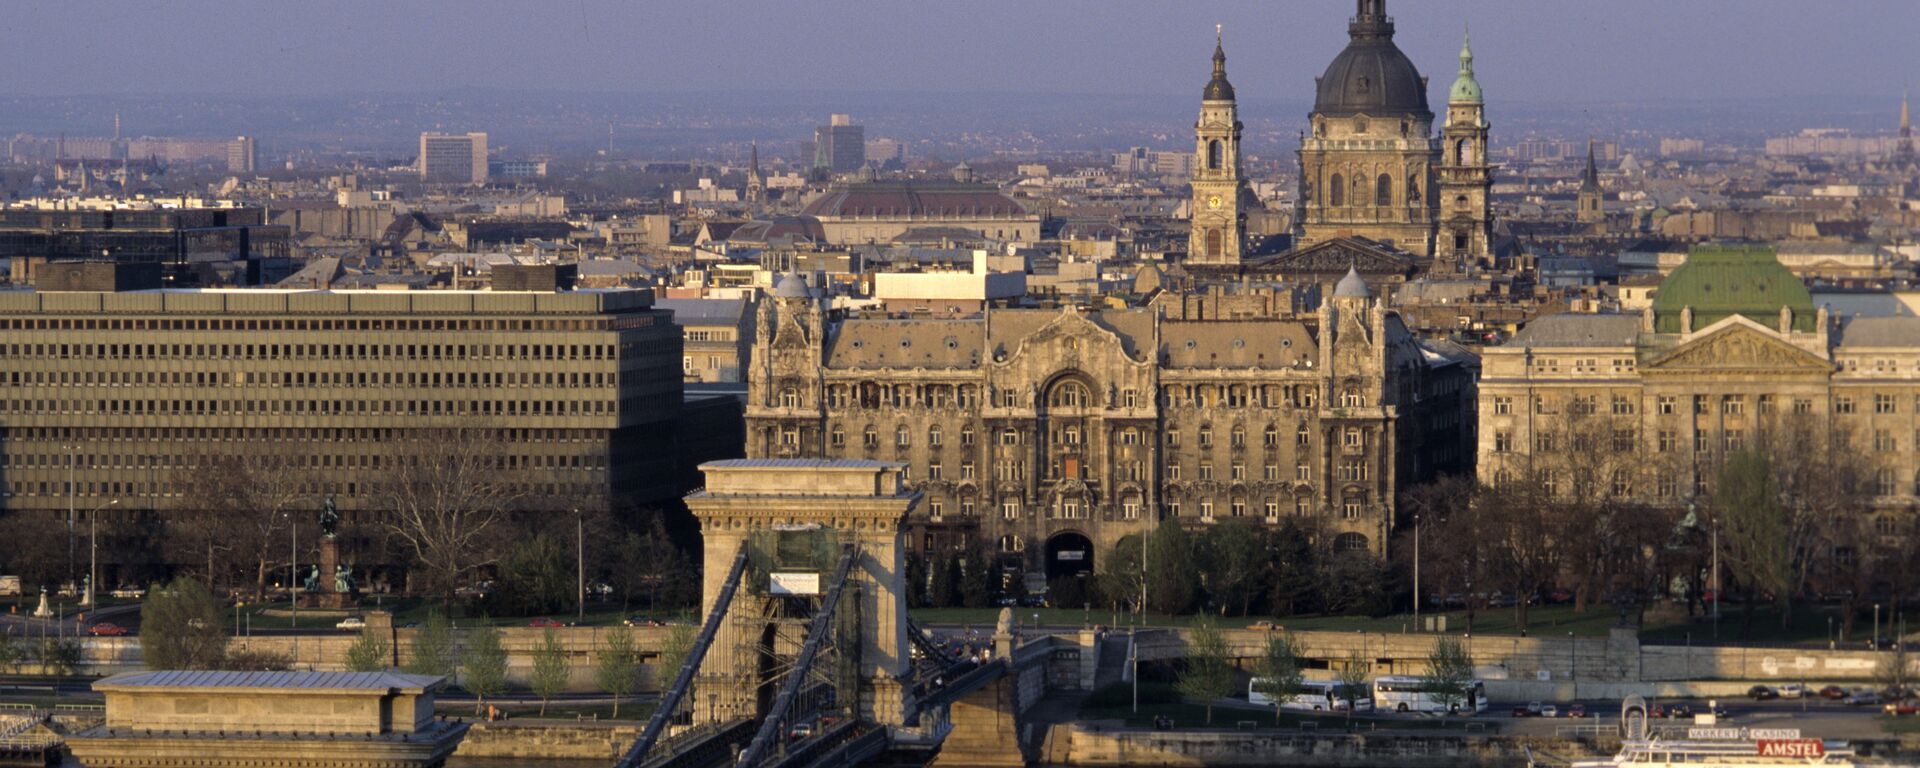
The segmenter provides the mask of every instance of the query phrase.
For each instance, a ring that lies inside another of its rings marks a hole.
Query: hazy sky
[[[785,89],[883,91],[1197,94],[1205,81],[1215,22],[1225,23],[1231,73],[1242,99],[1306,99],[1314,77],[1343,45],[1351,0],[475,0],[5,0],[0,30],[0,94],[35,95],[153,92],[283,94],[430,90],[447,86],[617,91]],[[1896,94],[1920,79],[1920,0],[1389,0],[1400,43],[1439,91],[1452,81],[1462,25],[1471,23],[1482,82],[1490,99],[1545,103],[1593,100]]]

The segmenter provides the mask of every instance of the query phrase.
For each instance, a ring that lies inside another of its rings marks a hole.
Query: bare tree
[[[488,428],[426,430],[401,436],[389,442],[371,491],[373,506],[383,512],[383,524],[404,545],[416,562],[425,591],[437,592],[450,601],[456,588],[476,569],[493,563],[499,555],[495,544],[508,512],[520,495],[499,459],[504,453],[498,449],[499,433]]]
[[[1562,566],[1562,548],[1575,537],[1571,525],[1578,525],[1564,513],[1559,497],[1566,492],[1561,480],[1549,470],[1532,469],[1520,477],[1487,489],[1480,495],[1480,532],[1487,555],[1487,567],[1492,583],[1501,587],[1514,599],[1516,622],[1523,632],[1527,627],[1530,598],[1552,583]]]
[[[1475,596],[1475,583],[1484,585],[1489,581],[1485,572],[1486,548],[1480,533],[1482,529],[1479,499],[1484,489],[1467,476],[1442,476],[1429,483],[1416,486],[1403,494],[1402,508],[1411,519],[1416,516],[1421,552],[1421,590],[1428,595],[1440,595],[1442,607],[1446,604],[1445,595],[1460,594],[1466,611],[1467,633],[1472,631],[1479,603]],[[1395,556],[1409,560],[1401,565],[1411,572],[1415,530],[1410,528],[1401,534],[1403,540],[1394,548]]]
[[[304,515],[303,508],[317,506],[303,483],[304,460],[295,443],[270,449],[230,453],[203,453],[175,470],[180,476],[175,485],[188,489],[169,525],[174,534],[176,548],[190,561],[205,557],[208,585],[218,593],[221,575],[250,569],[254,598],[264,597],[269,574],[288,561],[291,526],[311,526],[311,515]]]

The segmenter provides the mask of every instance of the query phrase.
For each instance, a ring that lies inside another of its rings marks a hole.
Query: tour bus
[[[1376,707],[1382,711],[1436,713],[1446,713],[1450,712],[1471,714],[1485,712],[1487,705],[1484,682],[1476,679],[1466,682],[1465,699],[1449,707],[1443,706],[1429,689],[1428,681],[1423,677],[1400,676],[1381,676],[1373,682],[1373,700]]]
[[[1314,680],[1302,680],[1299,693],[1279,705],[1281,709],[1303,711],[1346,711],[1347,699],[1339,694],[1340,684],[1336,681]],[[1265,679],[1255,678],[1249,683],[1248,698],[1250,704],[1269,706],[1274,705],[1274,698],[1258,689]],[[1356,711],[1367,711],[1372,709],[1370,689],[1362,687],[1355,697],[1354,705]]]

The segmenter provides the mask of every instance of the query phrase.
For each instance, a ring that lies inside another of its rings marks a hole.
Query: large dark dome
[[[1371,117],[1410,115],[1431,118],[1427,95],[1427,84],[1414,65],[1392,40],[1394,30],[1392,20],[1384,15],[1384,2],[1361,0],[1361,12],[1350,21],[1350,44],[1333,60],[1319,80],[1314,112],[1331,116],[1365,114]]]

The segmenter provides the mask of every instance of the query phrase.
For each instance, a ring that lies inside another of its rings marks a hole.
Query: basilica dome
[[[1360,0],[1360,12],[1350,20],[1350,43],[1330,64],[1318,81],[1314,113],[1341,118],[1365,113],[1368,117],[1416,116],[1431,117],[1427,95],[1427,83],[1411,61],[1393,42],[1394,24],[1384,12],[1384,0]]]

